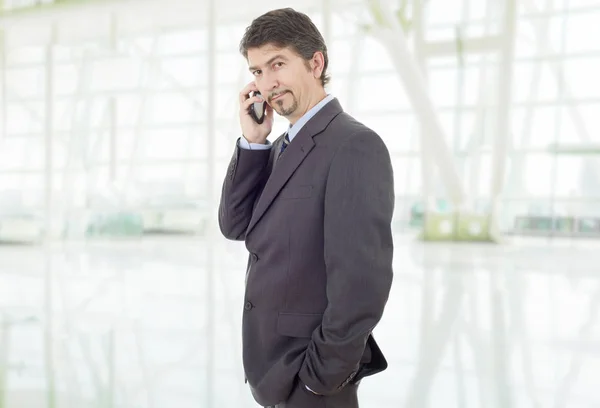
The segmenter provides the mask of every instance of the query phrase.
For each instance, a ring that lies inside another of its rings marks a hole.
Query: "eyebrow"
[[[278,54],[276,55],[267,61],[265,65],[269,65],[275,60],[280,58],[287,61],[287,58],[281,54]],[[253,71],[257,69],[260,69],[256,66],[252,66],[248,68],[250,70],[248,71]]]

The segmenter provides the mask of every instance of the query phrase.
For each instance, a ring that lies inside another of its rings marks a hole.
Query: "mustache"
[[[269,102],[271,102],[271,100],[277,96],[281,95],[285,93],[290,92],[290,91],[285,90],[287,91],[282,91],[271,93],[268,98]]]

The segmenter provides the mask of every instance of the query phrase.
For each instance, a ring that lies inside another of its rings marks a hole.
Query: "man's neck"
[[[289,118],[290,124],[291,125],[293,125],[303,116],[315,106],[325,98],[327,97],[327,94],[324,88],[322,88],[322,92],[316,93],[314,99],[312,99],[308,105],[308,107],[304,109],[302,113],[298,115],[293,118]]]

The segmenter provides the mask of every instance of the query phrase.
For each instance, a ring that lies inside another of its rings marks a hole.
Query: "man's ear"
[[[314,53],[312,58],[310,62],[311,71],[314,77],[318,79],[319,78],[320,78],[324,68],[324,56],[322,52],[318,51]]]

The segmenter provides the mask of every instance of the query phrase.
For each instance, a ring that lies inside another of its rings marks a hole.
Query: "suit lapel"
[[[314,147],[315,145],[313,137],[322,132],[335,116],[343,111],[336,97],[328,103],[312,118],[308,121],[298,133],[282,155],[278,159],[279,150],[281,147],[281,143],[275,143],[273,148],[279,149],[275,152],[275,164],[263,191],[255,208],[246,234],[249,234],[268,209],[279,192]]]

